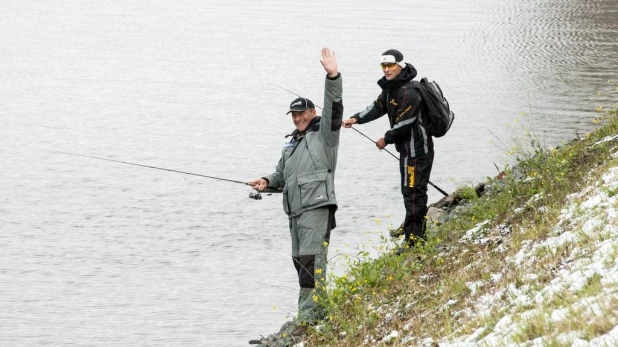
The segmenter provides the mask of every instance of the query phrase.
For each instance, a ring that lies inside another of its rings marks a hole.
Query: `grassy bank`
[[[472,187],[461,187],[457,193],[466,207],[453,212],[447,221],[432,224],[428,242],[401,256],[388,252],[371,261],[353,261],[347,275],[331,279],[328,297],[318,299],[327,302],[329,320],[311,331],[304,346],[419,345],[490,345],[542,341],[543,345],[568,346],[578,339],[589,341],[609,334],[618,324],[618,274],[611,271],[618,268],[618,216],[614,215],[618,188],[613,183],[618,153],[618,119],[615,107],[598,113],[598,130],[557,148],[544,148],[534,135],[527,134],[525,143],[516,141],[511,150],[517,165],[506,168],[504,178],[488,180],[485,193],[479,197]]]

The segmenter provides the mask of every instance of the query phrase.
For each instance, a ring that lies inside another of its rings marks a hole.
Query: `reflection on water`
[[[243,181],[272,172],[291,122],[284,112],[293,95],[271,85],[277,84],[322,103],[323,71],[318,62],[320,48],[327,44],[337,52],[344,81],[344,102],[347,116],[361,110],[379,94],[377,57],[387,48],[399,48],[422,75],[439,81],[458,117],[447,137],[437,139],[432,181],[447,192],[462,184],[478,182],[509,160],[501,155],[511,135],[528,126],[550,146],[593,129],[594,108],[615,103],[618,89],[618,3],[613,0],[568,1],[538,0],[525,2],[476,0],[390,3],[387,16],[384,4],[355,1],[298,3],[237,0],[214,5],[195,2],[64,2],[11,1],[1,5],[0,40],[0,157],[3,192],[0,196],[0,305],[0,345],[235,346],[277,329],[295,310],[297,284],[290,257],[287,224],[278,195],[250,201],[245,186],[155,170],[64,155],[53,151],[69,151]],[[346,270],[341,254],[356,253],[356,247],[376,245],[389,223],[398,224],[403,217],[397,162],[354,131],[343,130],[338,164],[337,191],[340,208],[330,250],[335,272]],[[362,126],[361,132],[378,139],[388,127],[386,119]],[[430,190],[430,202],[440,198],[440,193]]]

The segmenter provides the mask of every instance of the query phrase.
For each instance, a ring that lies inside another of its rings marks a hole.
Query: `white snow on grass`
[[[397,339],[399,336],[400,335],[399,332],[394,330],[395,331],[391,331],[391,333],[386,336],[382,339],[382,342],[390,342]]]
[[[568,255],[552,271],[553,279],[540,288],[534,284],[541,274],[529,273],[523,277],[525,284],[517,286],[513,283],[505,283],[492,294],[487,294],[475,299],[473,311],[481,317],[487,317],[494,312],[507,312],[490,331],[480,327],[469,336],[461,336],[440,342],[440,346],[480,346],[500,344],[516,344],[513,338],[526,329],[527,325],[539,320],[548,326],[557,327],[572,321],[582,322],[606,319],[614,328],[587,341],[583,333],[576,331],[563,332],[555,331],[554,336],[540,336],[524,345],[529,346],[542,346],[553,342],[583,346],[618,346],[618,315],[613,310],[618,300],[618,208],[616,189],[618,185],[618,168],[610,168],[597,185],[589,187],[568,197],[570,206],[562,210],[556,227],[545,240],[526,240],[517,254],[505,260],[509,265],[533,270],[541,254],[555,254],[569,250]],[[592,292],[592,297],[580,292],[596,281],[601,289]],[[566,307],[560,307],[560,300],[566,293],[576,299]],[[474,295],[483,283],[474,282],[467,284]],[[485,223],[481,223],[466,236],[478,235]]]
[[[597,183],[567,197],[567,207],[563,209],[554,228],[545,240],[523,240],[520,251],[506,259],[506,266],[517,269],[527,269],[518,284],[505,282],[503,273],[490,274],[491,280],[470,282],[466,284],[470,291],[469,300],[473,305],[456,314],[465,316],[464,320],[496,318],[498,322],[493,326],[480,326],[468,335],[454,334],[439,341],[439,346],[544,346],[552,344],[579,346],[618,346],[618,290],[618,166],[608,170]],[[488,233],[486,220],[471,229],[459,240],[463,243],[482,243]],[[404,345],[428,345],[431,341],[418,336],[406,335],[398,340]],[[545,336],[525,335],[526,329],[537,324],[544,326]],[[600,331],[590,334],[577,329],[599,320]],[[534,266],[546,259],[554,259],[560,255],[559,262],[550,269],[542,266]],[[384,337],[383,342],[394,340],[396,331]],[[541,285],[540,279],[546,278],[551,271],[551,281]],[[447,308],[457,303],[451,300],[442,308]],[[617,136],[603,140],[617,140]],[[503,317],[494,317],[500,311]],[[482,292],[487,285],[490,291]]]

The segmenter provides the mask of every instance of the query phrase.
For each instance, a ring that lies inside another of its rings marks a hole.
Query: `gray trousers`
[[[328,207],[307,211],[299,216],[290,219],[290,231],[292,243],[292,257],[298,276],[300,288],[298,303],[298,321],[312,323],[325,318],[325,310],[323,302],[325,298],[326,290],[327,253],[330,240],[330,232],[334,225],[334,211]]]

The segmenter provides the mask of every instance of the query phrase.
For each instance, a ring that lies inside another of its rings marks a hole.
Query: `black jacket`
[[[433,151],[433,142],[431,136],[422,122],[421,101],[421,94],[410,82],[417,74],[416,69],[409,63],[394,80],[389,81],[383,76],[377,83],[382,88],[382,92],[378,97],[365,111],[356,114],[351,118],[356,118],[358,124],[367,123],[387,114],[391,129],[386,132],[384,136],[386,144],[394,144],[398,152],[409,157],[417,157]]]

